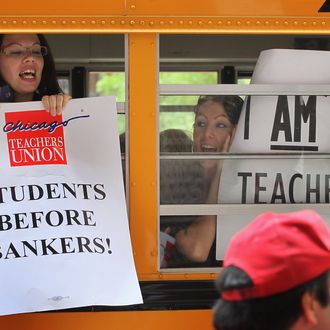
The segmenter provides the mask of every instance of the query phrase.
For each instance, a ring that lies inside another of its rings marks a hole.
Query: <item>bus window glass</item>
[[[251,78],[238,78],[237,81],[238,84],[250,84]]]
[[[59,77],[58,80],[60,86],[62,90],[65,94],[70,94],[69,81],[69,77]]]
[[[89,96],[105,96],[112,95],[116,96],[117,102],[125,102],[125,72],[103,72],[89,71]]]

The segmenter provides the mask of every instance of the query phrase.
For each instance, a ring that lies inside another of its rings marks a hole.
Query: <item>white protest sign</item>
[[[252,96],[246,98],[237,128],[236,134],[230,151],[234,153],[292,153],[300,154],[305,151],[315,153],[315,157],[311,158],[300,157],[288,159],[285,155],[276,159],[247,159],[225,160],[221,177],[219,191],[219,203],[262,204],[290,203],[295,210],[294,204],[303,203],[329,203],[330,197],[330,159],[318,159],[318,153],[330,153],[330,132],[327,124],[330,120],[330,97],[322,96]],[[269,83],[278,84],[330,84],[330,52],[276,49],[262,52],[257,62],[252,81],[254,83],[265,84]],[[257,214],[236,216],[218,215],[217,238],[217,259],[223,259],[227,244],[233,233],[247,225]]]
[[[100,97],[74,100],[70,101],[62,116],[52,117],[41,108],[41,102],[0,104],[0,156],[0,164],[2,171],[0,191],[0,269],[2,285],[0,292],[0,315],[8,314],[69,308],[92,305],[125,305],[143,303],[133,261],[124,194],[117,124],[115,97]]]

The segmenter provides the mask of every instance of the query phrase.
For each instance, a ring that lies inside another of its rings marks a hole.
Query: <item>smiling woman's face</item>
[[[15,92],[15,101],[31,101],[33,98],[33,94],[37,89],[41,79],[44,62],[43,57],[34,56],[29,52],[20,56],[16,55],[7,55],[0,52],[0,74],[6,82]],[[39,40],[37,35],[22,35],[15,34],[11,35],[4,35],[1,46],[1,49],[5,49],[13,45],[17,45],[29,48],[40,44]]]
[[[234,125],[230,122],[229,118],[224,109],[223,105],[216,102],[211,101],[207,101],[198,108],[195,118],[194,131],[194,151],[199,152],[216,152],[227,151],[223,149],[225,145],[226,139],[231,138],[234,129]]]

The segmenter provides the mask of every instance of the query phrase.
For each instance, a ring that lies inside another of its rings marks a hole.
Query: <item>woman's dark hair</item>
[[[228,116],[230,121],[233,125],[237,125],[239,119],[243,104],[243,102],[242,98],[236,95],[207,95],[205,96],[200,96],[197,103],[195,113],[197,113],[200,106],[204,104],[209,101],[211,101],[219,104],[223,106],[225,111]]]
[[[232,266],[228,266],[223,272],[216,282],[217,287],[220,297],[215,306],[214,313],[214,327],[218,330],[288,330],[296,321],[302,313],[301,299],[304,293],[308,292],[312,294],[322,307],[329,305],[328,281],[329,271],[324,273],[310,281],[303,284],[283,293],[263,298],[254,299],[243,301],[226,301],[221,298],[221,293],[229,289],[249,287],[254,286],[248,275],[242,270]]]
[[[48,50],[47,54],[44,58],[44,65],[41,80],[37,90],[34,94],[33,100],[41,100],[42,96],[47,95],[51,95],[61,93],[62,91],[58,83],[55,67],[55,63],[48,43],[45,37],[41,34],[37,34],[41,46],[46,46]],[[0,86],[7,84],[0,75]],[[0,45],[1,47],[5,34],[0,34]]]

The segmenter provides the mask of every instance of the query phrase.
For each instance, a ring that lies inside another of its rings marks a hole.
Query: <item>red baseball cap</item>
[[[246,272],[251,279],[254,285],[248,288],[227,290],[222,293],[222,299],[230,301],[237,301],[265,297],[284,292],[313,279],[330,269],[330,231],[323,219],[314,210],[304,210],[290,213],[279,213],[267,212],[260,215],[242,230],[233,236],[229,244],[224,260],[224,266],[234,266]]]

